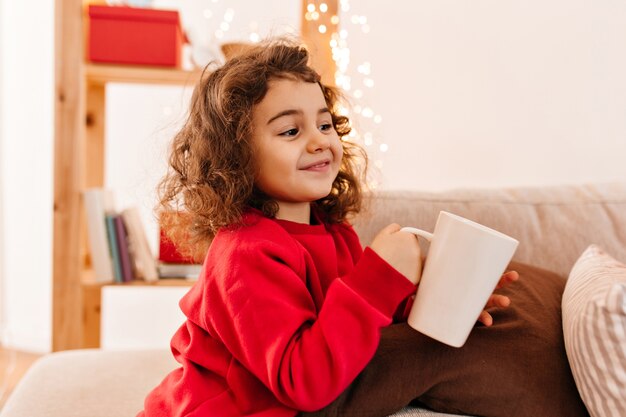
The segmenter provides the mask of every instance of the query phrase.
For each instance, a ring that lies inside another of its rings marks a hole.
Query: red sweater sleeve
[[[277,399],[289,407],[304,411],[317,410],[332,402],[353,380],[371,359],[378,345],[381,328],[391,324],[393,314],[402,300],[415,291],[415,286],[370,249],[365,250],[352,271],[347,275],[334,280],[328,288],[323,305],[318,311],[307,287],[307,272],[302,249],[294,242],[246,239],[231,245],[222,252],[214,255],[216,260],[206,273],[212,276],[205,288],[203,311],[204,326],[220,338],[236,360],[228,371],[234,384],[238,372],[250,372],[272,391]]]

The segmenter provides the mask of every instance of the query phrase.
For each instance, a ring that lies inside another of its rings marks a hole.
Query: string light
[[[225,36],[225,32],[229,30],[234,19],[235,13],[234,9],[228,8],[224,13],[222,20],[223,21],[219,24],[219,28],[214,33],[215,38],[221,39]],[[207,15],[211,16],[214,14],[208,9],[204,11],[205,18]],[[219,0],[213,0],[213,3],[215,3]]]
[[[371,91],[375,86],[370,62],[363,62],[356,66],[356,76],[351,78],[349,70],[351,62],[350,49],[348,43],[349,33],[352,29],[349,24],[356,25],[358,30],[365,34],[369,33],[371,29],[366,16],[354,13],[349,19],[341,21],[350,23],[338,28],[339,16],[331,16],[331,22],[333,26],[329,29],[325,27],[323,32],[318,26],[321,34],[330,29],[331,33],[330,45],[333,59],[336,65],[335,84],[360,102],[352,107],[352,114],[360,116],[359,118],[351,117],[353,124],[353,130],[349,138],[355,142],[359,139],[354,125],[358,124],[363,133],[361,138],[363,145],[368,148],[368,153],[375,167],[379,169],[383,168],[383,154],[388,153],[389,147],[388,143],[379,142],[375,138],[381,139],[378,134],[373,133],[382,122],[382,116],[375,112],[373,108],[368,105],[366,91]],[[346,14],[351,9],[349,0],[340,0],[339,5],[341,11]],[[372,178],[368,178],[368,186],[374,190],[380,183]],[[318,8],[320,12],[324,13],[328,10],[326,3],[321,3]],[[317,8],[310,2],[307,9],[310,13]]]
[[[249,24],[249,39],[252,43],[256,43],[260,41],[261,37],[258,32],[259,26],[258,22],[256,21],[251,21]]]
[[[365,117],[368,118],[372,118],[374,115],[374,113],[372,109],[368,107],[366,107],[362,110],[361,114]]]
[[[357,71],[362,74],[367,75],[369,75],[371,71],[371,66],[369,62],[365,62],[363,63],[357,67]]]
[[[228,9],[227,9],[224,15],[224,21],[229,22],[229,23],[233,21],[234,15],[235,14],[234,9],[230,8]]]

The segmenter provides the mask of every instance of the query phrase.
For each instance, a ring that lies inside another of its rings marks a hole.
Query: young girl
[[[357,147],[343,139],[350,131],[349,120],[338,113],[338,92],[321,84],[319,75],[308,66],[309,56],[305,48],[289,40],[279,39],[256,46],[202,77],[194,92],[188,120],[174,140],[170,162],[172,170],[162,181],[162,208],[186,213],[177,224],[167,227],[188,237],[189,247],[204,249],[211,241],[199,280],[179,303],[187,319],[171,340],[171,348],[181,367],[170,373],[148,396],[141,416],[295,416],[302,412],[320,410],[339,397],[373,358],[378,347],[382,329],[390,325],[395,315],[401,319],[403,303],[415,292],[421,269],[420,251],[415,237],[394,224],[384,228],[364,251],[346,217],[360,211],[362,195],[359,169],[364,165]],[[491,303],[507,306],[508,298],[496,295]],[[491,317],[485,312],[479,320],[490,325]],[[405,403],[391,406],[399,410]]]

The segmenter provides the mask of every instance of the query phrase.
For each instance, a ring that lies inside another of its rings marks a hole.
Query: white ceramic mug
[[[433,233],[410,227],[405,227],[400,230],[420,236],[430,241],[430,246],[417,292],[408,320],[410,326],[422,333],[451,346],[461,347],[465,342],[512,257],[519,243],[516,239],[477,223],[441,210]]]

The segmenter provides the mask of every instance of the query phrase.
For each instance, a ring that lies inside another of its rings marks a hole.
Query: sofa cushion
[[[112,417],[133,416],[143,408],[143,401],[148,392],[177,364],[168,350],[138,351],[108,351],[96,349],[86,349],[53,353],[44,356],[34,363],[18,384],[0,413],[0,417],[66,417],[71,416]]]
[[[518,239],[520,243],[513,260],[545,268],[566,277],[582,251],[591,243],[599,244],[619,259],[626,259],[626,183],[600,185],[497,189],[467,189],[433,193],[412,191],[408,192],[396,191],[377,192],[370,201],[367,210],[355,219],[355,227],[363,243],[368,244],[383,227],[391,223],[421,228],[429,231],[433,230],[439,211],[444,210],[473,220]]]
[[[591,245],[581,256],[572,270],[563,297],[563,325],[566,349],[575,380],[582,397],[593,417],[616,417],[626,415],[626,265],[616,260],[596,245]]]

